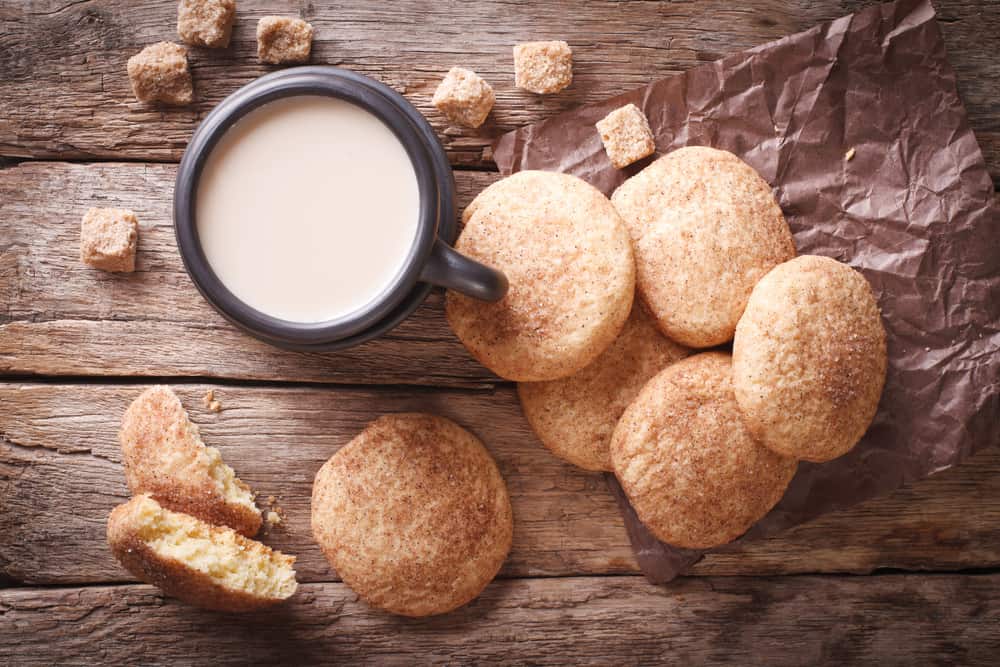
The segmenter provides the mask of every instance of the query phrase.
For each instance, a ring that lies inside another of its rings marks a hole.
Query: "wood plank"
[[[175,244],[171,213],[171,195],[176,167],[162,164],[79,164],[31,162],[0,170],[0,216],[4,227],[0,245],[0,374],[189,376],[346,383],[392,383],[477,386],[497,378],[473,360],[451,332],[444,318],[442,293],[436,291],[413,316],[384,338],[341,353],[321,354],[288,352],[258,341],[236,330],[204,301],[185,272]],[[88,268],[79,261],[79,220],[89,206],[119,206],[134,209],[141,223],[136,273],[110,274]],[[457,171],[458,204],[464,206],[478,191],[497,178],[497,174]]]
[[[221,450],[225,459],[263,499],[275,495],[287,518],[267,536],[269,544],[298,556],[297,569],[304,581],[329,580],[335,578],[311,536],[309,504],[313,477],[323,462],[379,414],[404,411],[428,411],[448,416],[476,432],[491,449],[508,483],[516,518],[515,547],[504,571],[508,575],[554,575],[566,573],[632,571],[634,567],[624,530],[602,476],[582,473],[552,457],[532,436],[510,387],[491,392],[372,389],[307,389],[216,387],[215,392],[224,409],[219,415],[205,410],[201,402],[207,385],[177,386],[179,396],[201,428],[205,441]],[[109,511],[128,496],[121,467],[117,431],[123,411],[142,388],[138,386],[80,385],[0,385],[0,435],[0,535],[0,576],[27,583],[74,583],[131,580],[130,576],[113,561],[104,543],[105,522]]]
[[[312,479],[322,462],[378,414],[411,410],[429,411],[451,417],[480,436],[496,458],[511,491],[515,520],[514,546],[503,577],[637,573],[621,519],[601,476],[576,469],[550,455],[529,431],[510,386],[489,391],[340,388],[271,388],[215,385],[224,412],[215,415],[202,407],[201,398],[209,385],[189,384],[175,387],[210,445],[218,446],[227,460],[263,498],[275,494],[287,520],[264,537],[268,543],[299,557],[297,567],[302,581],[328,581],[335,578],[312,539],[309,526],[309,503]],[[132,578],[113,561],[104,543],[105,520],[110,509],[127,497],[116,434],[121,414],[142,385],[0,384],[0,535],[0,577],[27,584],[71,584],[127,581]],[[707,557],[692,573],[701,575],[833,572],[871,572],[881,568],[945,570],[1000,567],[1000,450],[986,450],[967,464],[863,505],[826,517],[771,539],[732,547]]]
[[[493,582],[475,602],[448,615],[423,619],[393,617],[365,606],[344,584],[307,584],[280,610],[246,616],[212,614],[163,598],[148,586],[97,587],[78,589],[17,589],[0,591],[0,660],[20,664],[135,664],[237,664],[256,663],[409,665],[419,663],[478,664],[689,664],[724,663],[781,665],[829,664],[995,664],[1000,642],[996,624],[1000,609],[1000,574],[974,576],[788,577],[774,579],[736,578],[682,579],[662,589],[635,577],[510,580]]]
[[[750,3],[709,0],[702,2],[592,2],[583,7],[571,2],[449,2],[337,3],[327,0],[304,3],[287,0],[241,0],[231,48],[223,51],[193,50],[191,60],[198,102],[186,109],[146,108],[133,99],[125,73],[126,58],[154,41],[175,39],[176,0],[134,3],[123,0],[79,2],[20,0],[0,11],[0,155],[57,158],[103,158],[177,161],[197,122],[224,96],[271,69],[255,61],[254,24],[261,15],[276,13],[300,14],[316,26],[312,63],[341,66],[368,74],[403,92],[434,124],[454,164],[489,165],[489,144],[502,133],[562,111],[632,89],[653,80],[846,14],[870,2],[855,0],[760,0]],[[991,55],[1000,50],[1000,5],[972,0],[941,0],[937,3],[947,44],[972,121],[994,176],[1000,175],[1000,67]],[[559,95],[535,96],[513,88],[511,45],[531,38],[564,38],[575,50],[575,84]],[[498,101],[491,119],[479,130],[450,129],[429,102],[442,73],[454,64],[473,68],[495,86]]]

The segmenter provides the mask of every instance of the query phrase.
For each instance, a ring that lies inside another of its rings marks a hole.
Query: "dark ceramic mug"
[[[260,339],[287,348],[314,351],[342,349],[375,338],[393,328],[417,308],[435,284],[482,300],[497,301],[507,293],[507,280],[503,274],[463,256],[450,246],[456,230],[455,189],[451,168],[431,126],[408,101],[392,89],[363,75],[332,67],[311,66],[288,69],[266,75],[233,93],[208,114],[195,132],[180,163],[175,186],[173,213],[177,243],[186,269],[202,295],[228,320]],[[284,320],[256,310],[237,298],[219,279],[206,258],[198,237],[196,214],[197,187],[205,161],[223,134],[245,114],[273,100],[299,95],[325,95],[351,102],[378,117],[391,129],[406,150],[417,176],[420,208],[416,235],[408,254],[394,280],[375,299],[358,310],[325,322],[305,323]]]

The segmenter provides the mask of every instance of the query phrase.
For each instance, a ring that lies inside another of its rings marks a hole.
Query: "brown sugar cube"
[[[180,0],[178,7],[178,17],[177,30],[182,41],[192,45],[213,48],[226,48],[230,41],[236,6],[235,0]]]
[[[432,99],[433,105],[439,110],[453,123],[473,128],[479,127],[485,120],[494,105],[495,95],[491,86],[474,72],[460,67],[452,67],[437,88]]]
[[[158,102],[174,105],[187,105],[193,100],[192,80],[187,60],[187,50],[182,46],[168,42],[160,42],[147,47],[127,61],[127,70],[133,91],[137,99],[145,103]]]
[[[311,49],[311,43],[313,35],[313,27],[305,21],[289,17],[275,16],[265,16],[259,20],[257,27],[258,57],[261,62],[275,64],[301,63],[308,61]]]
[[[132,211],[125,209],[103,208],[90,208],[83,217],[81,228],[81,260],[91,267],[111,272],[134,272],[138,229],[137,218]]]
[[[632,103],[611,112],[596,124],[606,151],[613,166],[620,169],[652,154],[655,150],[654,138],[646,117],[640,109]]]
[[[572,80],[572,52],[566,41],[540,41],[519,44],[514,47],[515,86],[539,94],[548,94],[557,92],[569,86]]]

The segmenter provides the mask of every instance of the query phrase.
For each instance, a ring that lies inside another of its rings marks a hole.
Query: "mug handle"
[[[420,280],[438,286],[453,290],[470,297],[489,302],[500,301],[507,293],[509,284],[505,275],[501,272],[465,257],[438,237],[420,275]]]

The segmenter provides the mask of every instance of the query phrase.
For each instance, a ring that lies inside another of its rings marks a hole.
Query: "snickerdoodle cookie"
[[[273,550],[261,543],[247,538],[228,527],[212,525],[191,516],[164,508],[148,494],[142,494],[115,508],[108,519],[107,540],[113,554],[122,565],[142,581],[157,586],[169,595],[207,609],[231,612],[252,611],[278,603],[290,597],[298,588],[293,567],[295,558]]]
[[[149,493],[166,508],[192,515],[210,523],[225,525],[249,537],[257,533],[263,521],[249,487],[237,478],[233,469],[224,462],[218,450],[203,443],[196,425],[192,423],[176,394],[167,386],[154,386],[145,391],[131,403],[124,414],[119,435],[123,455],[126,480],[133,494]]]
[[[615,426],[625,409],[649,379],[670,364],[688,355],[690,351],[663,336],[644,306],[637,300],[622,331],[612,344],[592,363],[572,376],[554,381],[518,384],[518,392],[524,413],[538,437],[554,454],[582,468],[595,471],[611,471],[610,442]]]
[[[611,199],[624,219],[635,244],[638,291],[652,311],[665,335],[690,347],[709,347],[730,341],[754,284],[770,269],[796,255],[791,233],[767,182],[754,169],[729,152],[703,147],[684,147],[661,158],[621,185]]]
[[[737,329],[733,347],[735,393],[751,434],[775,452],[818,463],[843,455],[859,441],[874,418],[883,389],[887,368],[886,338],[880,312],[868,282],[859,272],[828,257],[802,256],[774,268],[755,287]]]
[[[330,563],[349,586],[371,605],[399,614],[418,617],[448,612],[474,599],[497,574],[511,547],[513,525],[511,507],[505,483],[491,456],[477,438],[453,422],[437,416],[421,414],[395,414],[376,419],[321,467],[315,478],[312,499],[312,532]]]
[[[621,218],[604,194],[576,177],[548,172],[525,171],[496,182],[481,193],[464,212],[465,227],[455,246],[461,253],[505,272],[510,284],[509,293],[499,302],[487,303],[452,292],[447,294],[446,317],[457,336],[479,361],[501,377],[518,381],[545,381],[569,376],[592,362],[617,337],[630,311],[634,292],[635,270],[630,239]]]
[[[708,548],[727,543],[739,537],[779,501],[796,470],[796,460],[779,455],[754,441],[744,425],[733,391],[731,357],[723,352],[702,353],[672,364],[649,381],[626,411],[615,429],[611,446],[612,462],[618,479],[641,521],[661,540],[678,547]]]

